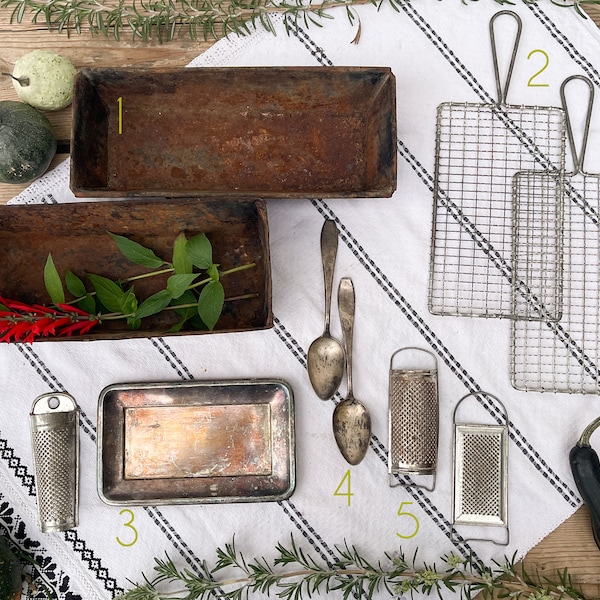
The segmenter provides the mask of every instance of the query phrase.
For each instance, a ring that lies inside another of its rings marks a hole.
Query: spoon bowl
[[[348,278],[342,278],[339,285],[338,294],[338,304],[342,326],[345,354],[347,358],[346,370],[347,374],[347,394],[345,399],[337,405],[334,411],[332,420],[334,436],[338,447],[345,460],[352,465],[356,465],[361,462],[367,452],[371,435],[371,420],[369,410],[354,397],[352,385],[352,345],[355,303],[355,296],[352,281]]]
[[[342,380],[344,368],[344,350],[341,344],[329,334],[330,320],[331,298],[334,270],[338,244],[338,231],[334,220],[326,220],[321,230],[321,250],[324,276],[325,298],[325,322],[323,335],[313,341],[309,348],[307,360],[308,375],[316,395],[323,400],[331,398],[337,390]]]
[[[344,370],[344,350],[340,343],[325,332],[322,336],[313,341],[308,351],[308,371],[310,380],[313,388],[317,396],[324,400],[331,398],[335,393],[341,382]]]

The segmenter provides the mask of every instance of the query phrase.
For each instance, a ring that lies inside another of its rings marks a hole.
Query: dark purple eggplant
[[[592,434],[600,424],[600,416],[586,427],[577,443],[570,451],[569,460],[572,473],[579,492],[590,513],[592,530],[596,544],[600,550],[600,461],[597,453],[591,446],[589,441]]]

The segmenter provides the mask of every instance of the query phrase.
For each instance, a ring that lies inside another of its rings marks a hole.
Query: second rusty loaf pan
[[[47,258],[50,253],[62,280],[69,270],[86,282],[90,273],[127,283],[127,288],[133,286],[139,300],[147,298],[164,288],[172,271],[165,269],[157,277],[141,278],[148,270],[124,257],[107,232],[126,237],[152,250],[159,257],[169,261],[173,257],[175,240],[180,233],[189,238],[204,232],[211,244],[214,258],[222,272],[247,264],[255,264],[251,267],[222,277],[226,300],[220,317],[213,331],[222,333],[266,329],[273,325],[271,302],[271,275],[266,207],[262,200],[240,200],[181,198],[176,200],[158,199],[94,202],[80,202],[49,205],[16,205],[0,206],[0,295],[4,298],[31,305],[47,305],[50,301],[44,282],[44,271]],[[48,339],[74,339],[100,340],[206,333],[196,329],[172,332],[180,318],[173,309],[143,319],[138,329],[131,330],[123,320],[106,320],[86,334],[67,338],[53,337]]]
[[[394,74],[386,67],[220,67],[214,68],[126,69],[83,69],[76,77],[73,106],[71,188],[77,197],[161,196],[180,197],[252,196],[264,198],[389,197],[395,192],[397,175],[396,140],[396,91]]]

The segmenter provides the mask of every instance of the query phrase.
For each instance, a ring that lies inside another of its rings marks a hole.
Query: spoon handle
[[[343,337],[344,348],[346,359],[347,385],[347,398],[353,400],[352,374],[352,351],[353,333],[355,309],[355,295],[353,283],[350,278],[345,277],[340,280],[338,291],[338,306]]]
[[[325,332],[329,333],[330,325],[331,302],[334,272],[336,258],[338,245],[338,230],[335,221],[329,219],[324,222],[321,233],[321,251],[324,277],[325,299]]]

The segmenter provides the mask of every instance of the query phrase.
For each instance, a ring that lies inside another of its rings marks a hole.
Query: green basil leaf
[[[213,263],[212,258],[212,247],[210,242],[204,233],[200,233],[188,240],[186,246],[186,253],[189,260],[197,267],[204,270],[209,269]]]
[[[87,276],[95,291],[99,300],[109,311],[116,312],[123,312],[123,307],[127,293],[123,291],[119,285],[113,281],[105,277],[93,274],[86,275]]]
[[[135,330],[139,329],[141,325],[141,320],[136,318],[135,316],[131,317],[127,317],[127,324],[130,329]]]
[[[68,291],[76,298],[86,296],[87,292],[84,284],[82,280],[71,271],[69,269],[65,274],[65,283]]]
[[[206,325],[209,330],[213,330],[221,314],[224,302],[224,290],[221,282],[212,281],[204,286],[199,296],[198,305],[198,314]]]
[[[138,307],[138,300],[132,288],[126,291],[121,300],[121,312],[126,315],[132,315],[137,311]]]
[[[215,281],[219,281],[220,277],[217,264],[212,264],[207,271],[207,273],[211,279]]]
[[[135,318],[140,319],[159,313],[167,306],[171,303],[172,297],[168,290],[161,290],[144,300],[139,306],[135,314]]]
[[[94,298],[91,294],[87,294],[77,302],[77,307],[92,315],[96,314],[97,310],[96,303]]]
[[[190,274],[193,270],[193,266],[191,261],[188,257],[186,251],[187,240],[184,233],[180,233],[175,240],[173,251],[173,266],[175,274]]]
[[[62,281],[53,261],[51,254],[49,254],[45,265],[43,274],[45,287],[51,299],[54,304],[65,304],[65,296]]]
[[[178,274],[170,276],[167,281],[167,289],[171,294],[171,298],[178,298],[183,295],[186,290],[199,275],[198,273],[194,274]]]
[[[132,262],[151,269],[156,269],[167,263],[161,259],[150,249],[145,247],[138,243],[123,236],[109,232],[109,234],[116,243],[121,253]]]

